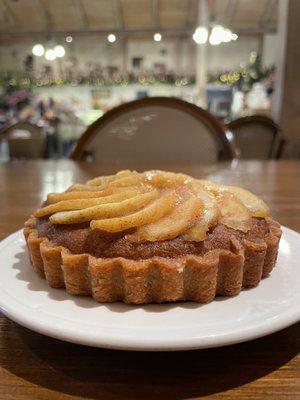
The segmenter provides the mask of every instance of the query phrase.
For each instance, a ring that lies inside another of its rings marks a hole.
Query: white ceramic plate
[[[23,237],[20,230],[0,242],[0,307],[5,315],[24,326],[40,333],[71,342],[98,347],[132,350],[172,350],[195,349],[222,346],[252,339],[269,334],[286,327],[300,320],[300,234],[284,227],[277,264],[270,277],[262,281],[258,287],[243,291],[238,296],[231,298],[220,298],[209,304],[201,305],[192,302],[159,305],[133,306],[120,303],[108,304],[99,304],[87,297],[72,297],[63,290],[50,288],[45,281],[37,276],[30,267]]]

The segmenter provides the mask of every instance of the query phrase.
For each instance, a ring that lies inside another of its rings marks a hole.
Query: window
[[[132,65],[134,69],[140,69],[142,66],[143,61],[143,57],[133,57],[132,60]]]

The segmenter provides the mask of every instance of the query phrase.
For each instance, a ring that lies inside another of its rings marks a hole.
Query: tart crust
[[[269,218],[266,219],[269,227],[269,233],[262,239],[253,241],[248,239],[238,240],[233,234],[230,240],[230,250],[218,249],[210,250],[202,256],[194,255],[186,255],[175,258],[154,257],[141,260],[133,260],[121,257],[113,258],[97,258],[88,254],[73,254],[65,247],[57,245],[45,237],[41,237],[33,226],[34,219],[30,218],[25,224],[24,234],[29,252],[30,260],[33,268],[41,277],[45,278],[50,286],[56,288],[65,288],[68,293],[74,295],[91,295],[97,302],[108,302],[121,301],[131,304],[139,304],[156,302],[191,301],[202,303],[210,302],[217,296],[233,296],[238,294],[243,287],[252,287],[258,285],[261,279],[269,274],[275,266],[281,234],[280,224]]]

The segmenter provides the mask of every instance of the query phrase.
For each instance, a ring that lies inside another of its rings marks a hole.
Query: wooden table
[[[32,332],[12,322],[0,314],[0,399],[56,399],[171,399],[196,398],[249,400],[260,399],[300,399],[300,323],[264,338],[241,344],[217,349],[171,353],[136,353],[95,349],[62,342]],[[75,181],[83,181],[91,176],[115,172],[117,167],[112,167],[66,161],[24,162],[0,165],[0,239],[20,228],[26,218],[39,204],[48,192],[63,190]],[[241,185],[254,191],[266,200],[271,207],[273,216],[290,228],[300,231],[300,161],[266,162],[252,161],[219,164],[214,166],[192,165],[156,166],[189,173],[197,177],[203,177],[227,183]],[[141,170],[155,166],[126,166]]]

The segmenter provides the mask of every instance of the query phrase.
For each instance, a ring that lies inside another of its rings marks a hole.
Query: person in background
[[[55,101],[50,97],[47,105],[45,106],[42,102],[40,105],[40,109],[44,119],[46,123],[46,155],[45,153],[46,158],[57,158],[59,155],[59,146],[58,125],[60,121],[58,112]]]

